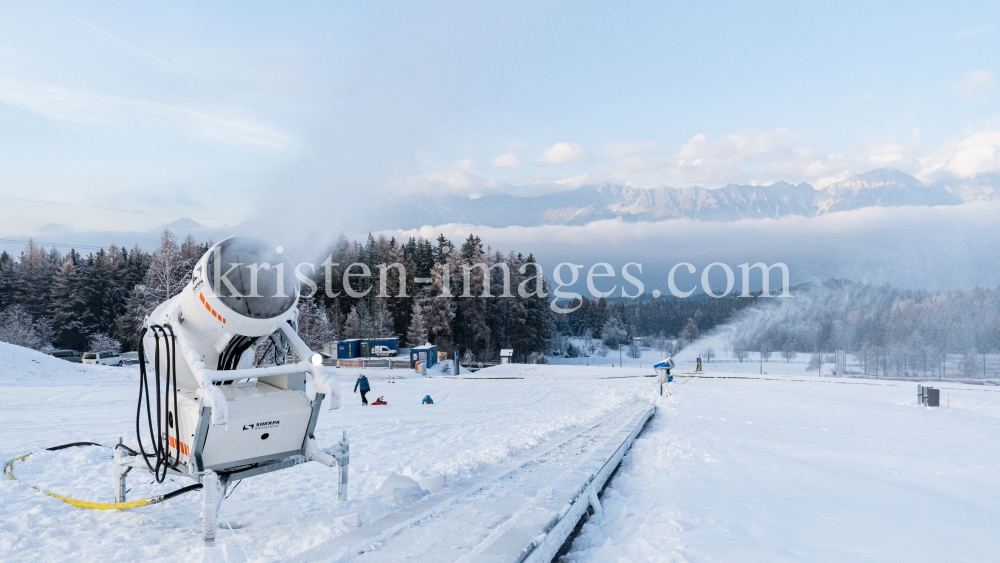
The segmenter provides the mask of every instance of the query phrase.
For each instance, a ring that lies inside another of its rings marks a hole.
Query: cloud
[[[227,143],[255,145],[276,149],[286,149],[294,143],[291,137],[269,127],[235,116],[221,116],[181,106],[143,101],[38,83],[22,82],[3,77],[0,81],[0,102],[25,109],[51,119],[86,124],[119,123],[142,123],[164,128],[178,129],[192,135]]]
[[[515,153],[508,153],[495,157],[491,162],[491,166],[498,168],[516,168],[520,166],[520,159]]]
[[[922,159],[923,175],[928,177],[951,176],[962,178],[982,173],[1000,171],[1000,131],[993,130],[974,133],[956,142],[947,143],[937,150]]]
[[[452,164],[451,169],[458,171],[470,171],[474,169],[474,165],[471,159],[465,159],[456,162]]]
[[[580,162],[590,160],[590,156],[584,148],[578,144],[563,142],[558,142],[551,147],[547,148],[540,157],[536,158],[535,162],[543,164],[562,164],[576,162]]]
[[[991,93],[995,87],[997,82],[996,76],[992,72],[980,70],[967,73],[961,82],[955,85],[955,90],[959,93],[972,99],[979,99]]]
[[[750,134],[728,134],[717,140],[711,140],[704,134],[695,135],[679,147],[672,155],[652,154],[631,150],[616,151],[620,156],[587,174],[587,181],[594,183],[606,182],[644,187],[667,183],[676,186],[700,185],[714,187],[730,183],[760,184],[783,180],[795,183],[806,181],[814,182],[828,177],[865,171],[882,166],[896,166],[915,171],[918,164],[907,160],[908,156],[888,140],[874,140],[866,147],[857,147],[853,155],[829,155],[818,143],[784,129]]]
[[[401,239],[417,235],[432,239],[441,233],[453,240],[461,240],[474,233],[497,249],[533,253],[550,276],[554,265],[564,261],[589,266],[598,262],[610,262],[618,271],[627,262],[641,263],[646,292],[657,288],[666,293],[666,275],[674,264],[687,261],[698,267],[698,276],[685,277],[685,284],[698,278],[702,269],[712,262],[723,262],[738,272],[739,263],[787,263],[793,284],[837,277],[879,284],[889,283],[904,288],[945,289],[1000,286],[1000,272],[994,266],[1000,259],[1000,245],[995,244],[995,218],[1000,211],[1000,200],[953,206],[925,207],[876,207],[812,217],[791,217],[721,222],[683,219],[655,222],[596,221],[582,226],[554,225],[499,228],[458,224],[428,226],[412,230],[384,231]]]
[[[988,123],[981,130],[968,132],[964,136],[933,147],[924,147],[916,128],[903,140],[890,136],[869,138],[856,143],[843,152],[831,152],[813,139],[782,129],[752,133],[732,133],[713,140],[704,134],[695,135],[670,154],[660,154],[652,143],[616,143],[607,147],[608,160],[592,169],[566,177],[539,174],[518,176],[502,184],[443,174],[423,176],[408,184],[410,190],[422,185],[433,191],[453,192],[458,184],[466,184],[465,190],[470,193],[501,191],[518,195],[532,195],[569,190],[585,185],[608,183],[641,187],[652,187],[657,185],[719,187],[728,183],[765,185],[780,181],[794,183],[806,182],[817,188],[878,168],[894,168],[913,175],[927,183],[944,178],[964,178],[983,173],[1000,172],[1000,123]],[[433,187],[433,178],[441,179],[442,185]]]
[[[410,192],[429,193],[435,195],[454,194],[471,196],[497,192],[499,184],[494,180],[485,178],[465,170],[452,168],[448,170],[441,170],[429,173],[408,176],[401,187],[401,191]]]

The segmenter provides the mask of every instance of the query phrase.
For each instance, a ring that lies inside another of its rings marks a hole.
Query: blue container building
[[[417,362],[424,363],[427,367],[431,367],[437,363],[438,350],[436,345],[422,345],[424,346],[415,347],[410,349],[410,367],[414,368]]]
[[[359,357],[360,353],[360,340],[354,339],[350,340],[339,341],[337,344],[337,359],[350,359]]]

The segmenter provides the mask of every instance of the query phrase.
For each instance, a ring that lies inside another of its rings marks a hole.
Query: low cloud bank
[[[457,243],[473,233],[495,249],[530,249],[549,274],[559,262],[572,262],[589,267],[596,262],[609,262],[619,270],[624,263],[635,262],[643,264],[642,277],[647,292],[658,289],[667,294],[667,274],[674,265],[685,261],[694,264],[698,271],[688,281],[696,279],[709,263],[722,262],[738,272],[737,266],[746,262],[787,263],[793,284],[835,278],[929,290],[1000,286],[1000,230],[997,226],[1000,202],[982,202],[957,206],[872,208],[830,214],[820,217],[787,217],[775,220],[746,220],[734,222],[705,222],[694,220],[628,223],[616,220],[600,221],[581,226],[562,225],[496,228],[454,224],[382,232],[387,236],[436,238],[441,232]],[[714,269],[711,286],[725,288],[725,280],[720,268]],[[772,287],[780,284],[780,276],[774,276]]]

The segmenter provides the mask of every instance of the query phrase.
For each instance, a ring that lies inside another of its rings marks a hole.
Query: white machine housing
[[[306,443],[315,425],[319,404],[314,404],[317,392],[324,394],[329,408],[339,408],[339,388],[329,385],[323,371],[321,357],[313,353],[296,333],[292,324],[297,317],[298,288],[280,255],[264,243],[255,239],[229,238],[213,246],[195,265],[190,283],[177,295],[157,307],[148,318],[147,327],[169,327],[175,336],[175,357],[167,358],[169,347],[162,331],[148,330],[144,338],[144,350],[151,363],[158,363],[160,377],[173,377],[176,370],[177,406],[175,417],[172,395],[160,405],[171,459],[192,474],[230,471],[296,455],[305,455]],[[284,363],[288,349],[300,362],[251,368],[257,346],[271,342],[276,347],[275,359]],[[232,353],[233,342],[248,345],[232,363],[237,369],[221,369],[220,359]],[[307,373],[313,378],[312,394],[307,394]]]

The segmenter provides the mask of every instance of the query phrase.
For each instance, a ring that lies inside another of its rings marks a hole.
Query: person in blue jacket
[[[371,390],[369,382],[367,378],[364,374],[360,374],[358,378],[354,390],[355,394],[360,389],[361,393],[362,405],[367,407],[368,403],[366,396],[367,392]]]
[[[434,404],[432,398],[429,396],[431,395],[426,395],[422,401],[422,404]]]

